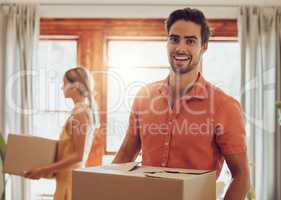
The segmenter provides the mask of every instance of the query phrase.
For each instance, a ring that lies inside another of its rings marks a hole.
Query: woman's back
[[[67,120],[64,126],[60,136],[59,141],[57,157],[57,161],[58,161],[74,153],[75,151],[75,146],[73,141],[73,137],[71,135],[71,131],[68,130],[69,124],[76,113],[81,112],[86,112],[89,119],[88,121],[89,123],[87,127],[87,131],[85,137],[85,142],[84,149],[83,158],[82,162],[75,164],[56,173],[56,191],[54,196],[54,200],[71,200],[71,196],[72,174],[72,170],[75,169],[80,168],[85,166],[85,162],[88,156],[88,151],[91,147],[93,130],[92,126],[93,122],[91,111],[88,105],[84,103],[76,104],[70,116]]]

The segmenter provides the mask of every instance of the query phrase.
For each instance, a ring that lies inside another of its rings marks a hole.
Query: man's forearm
[[[113,161],[113,163],[120,163],[133,162],[136,158],[140,150],[141,145],[140,140],[138,137],[133,136],[129,134],[127,134],[122,145],[121,146],[115,157]]]
[[[135,160],[138,155],[140,150],[139,146],[122,145],[120,149],[117,153],[112,163],[122,163],[131,162],[135,161]]]
[[[117,153],[112,163],[121,163],[132,162],[133,160],[133,158],[131,156],[127,155],[125,151],[122,149],[120,149]]]
[[[250,187],[250,184],[247,177],[245,176],[243,177],[242,176],[234,178],[230,185],[224,198],[224,200],[244,200],[248,191]]]

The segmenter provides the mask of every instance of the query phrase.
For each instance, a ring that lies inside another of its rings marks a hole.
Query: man
[[[134,161],[141,149],[142,153],[143,165],[158,166],[177,168],[187,168],[207,170],[216,170],[218,178],[225,159],[233,178],[225,197],[226,200],[243,200],[249,188],[249,175],[246,152],[245,137],[245,131],[242,114],[239,103],[205,80],[200,72],[201,62],[203,53],[207,50],[210,31],[204,15],[201,11],[194,9],[186,8],[172,12],[166,22],[166,28],[168,35],[167,50],[171,69],[168,78],[162,81],[150,84],[140,90],[133,104],[129,122],[129,127],[125,138],[122,145],[113,162],[118,163],[129,162]]]

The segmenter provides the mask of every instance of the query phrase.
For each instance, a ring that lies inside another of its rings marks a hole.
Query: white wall
[[[54,5],[44,5],[40,6],[41,17],[52,18],[167,18],[168,14],[172,11],[176,9],[185,7],[186,6],[152,5],[58,5],[52,4]],[[239,8],[236,6],[232,7],[228,6],[225,7],[221,6],[216,7],[212,6],[208,7],[204,6],[195,7],[201,9],[205,14],[207,18],[235,18],[238,16]]]
[[[239,11],[239,6],[244,5],[273,6],[281,6],[281,0],[205,0],[28,0],[29,1],[39,1],[41,4],[41,16],[49,18],[166,18],[171,11],[188,6],[198,8],[202,10],[208,18],[237,18]],[[13,0],[14,1],[28,1],[26,0]],[[5,0],[8,1],[13,1],[11,0]]]

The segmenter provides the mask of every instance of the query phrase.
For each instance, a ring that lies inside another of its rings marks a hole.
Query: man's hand
[[[233,179],[229,187],[225,196],[224,200],[244,200],[247,193],[250,187],[249,169],[248,166],[247,154],[246,153],[242,153],[240,154],[226,155],[225,158],[227,164],[229,169],[230,169],[232,176]]]

